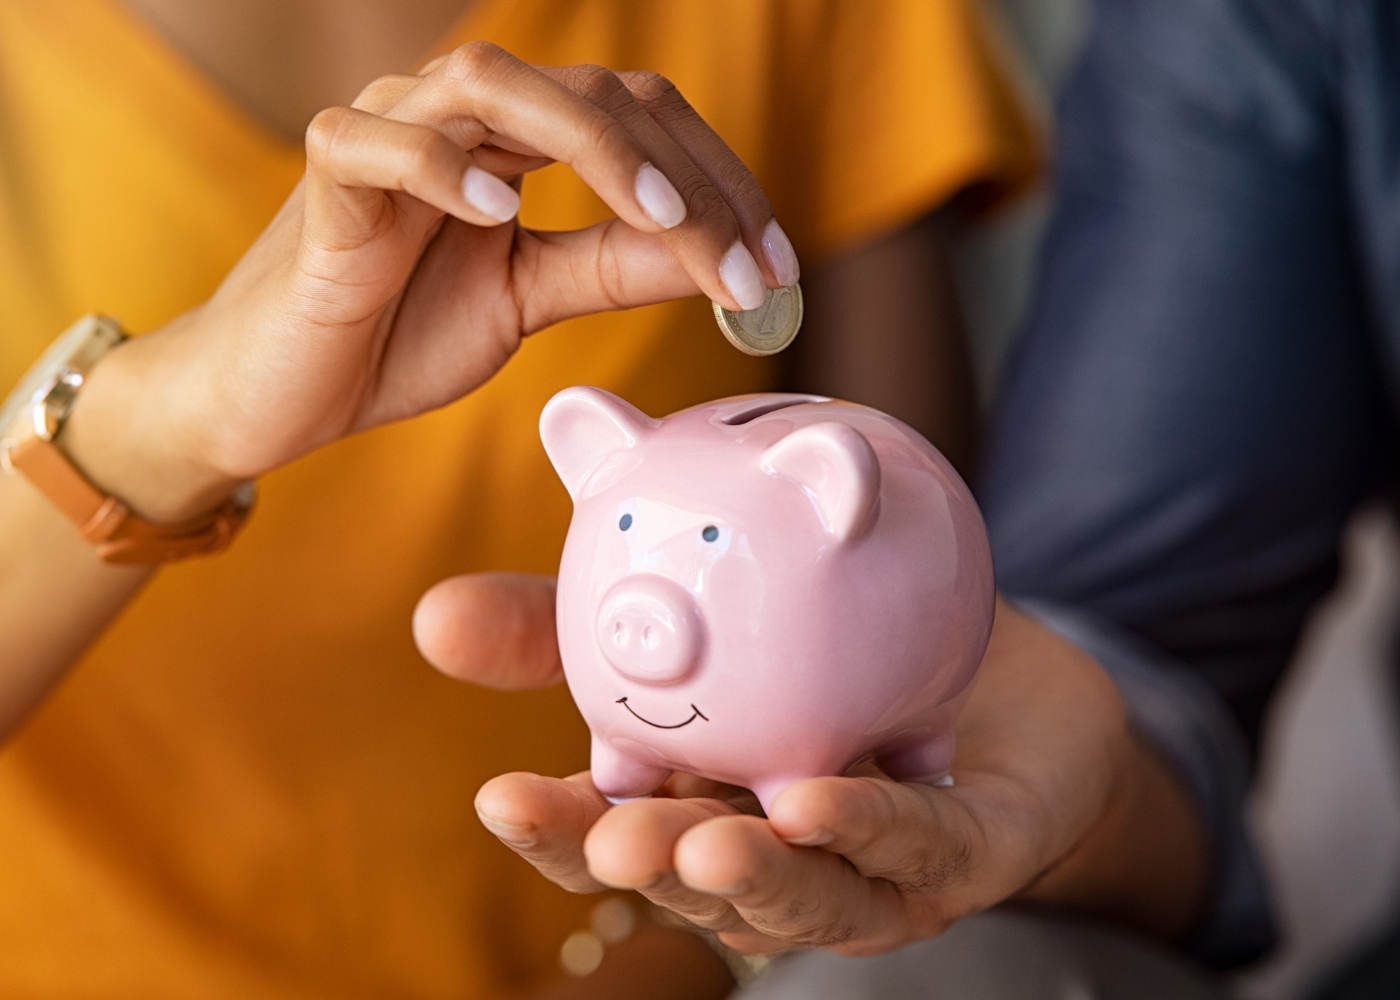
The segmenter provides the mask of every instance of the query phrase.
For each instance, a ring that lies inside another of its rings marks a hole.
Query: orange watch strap
[[[85,539],[94,545],[102,561],[117,564],[156,564],[192,556],[215,554],[228,546],[250,512],[251,506],[241,506],[231,498],[211,513],[181,524],[165,525],[153,523],[136,516],[121,501],[96,489],[55,444],[35,435],[17,444],[8,453],[9,464],[23,474],[77,526]]]

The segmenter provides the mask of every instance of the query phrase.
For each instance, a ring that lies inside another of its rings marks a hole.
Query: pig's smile
[[[693,714],[683,722],[669,725],[665,725],[653,722],[638,714],[628,703],[628,696],[617,699],[616,703],[620,704],[639,720],[650,726],[661,729],[676,729],[684,727],[699,718],[705,721],[710,721],[695,705],[691,703]]]

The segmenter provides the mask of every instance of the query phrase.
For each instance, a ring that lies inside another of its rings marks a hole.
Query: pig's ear
[[[631,451],[657,423],[616,395],[591,387],[574,387],[560,391],[546,405],[540,417],[540,434],[546,453],[572,498],[577,500],[581,490],[593,473],[615,456]]]
[[[826,530],[840,540],[857,538],[870,528],[876,519],[880,489],[880,468],[875,452],[864,436],[846,424],[837,422],[821,422],[801,427],[769,447],[762,455],[761,466],[765,472],[793,480],[802,487],[815,504]]]

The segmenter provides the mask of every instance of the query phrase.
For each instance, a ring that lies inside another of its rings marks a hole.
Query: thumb
[[[421,653],[433,666],[451,677],[506,691],[548,687],[563,679],[555,631],[554,609],[555,583],[554,578],[516,573],[479,573],[450,578],[435,585],[420,599],[413,616],[414,638]]]

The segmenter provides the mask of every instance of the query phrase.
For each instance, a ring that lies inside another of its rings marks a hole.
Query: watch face
[[[104,353],[124,337],[115,323],[104,318],[90,315],[84,317],[62,334],[26,374],[6,399],[0,411],[0,438],[19,436],[25,432],[15,426],[16,422],[30,412],[33,405],[43,401],[61,375],[70,368],[85,372]]]

